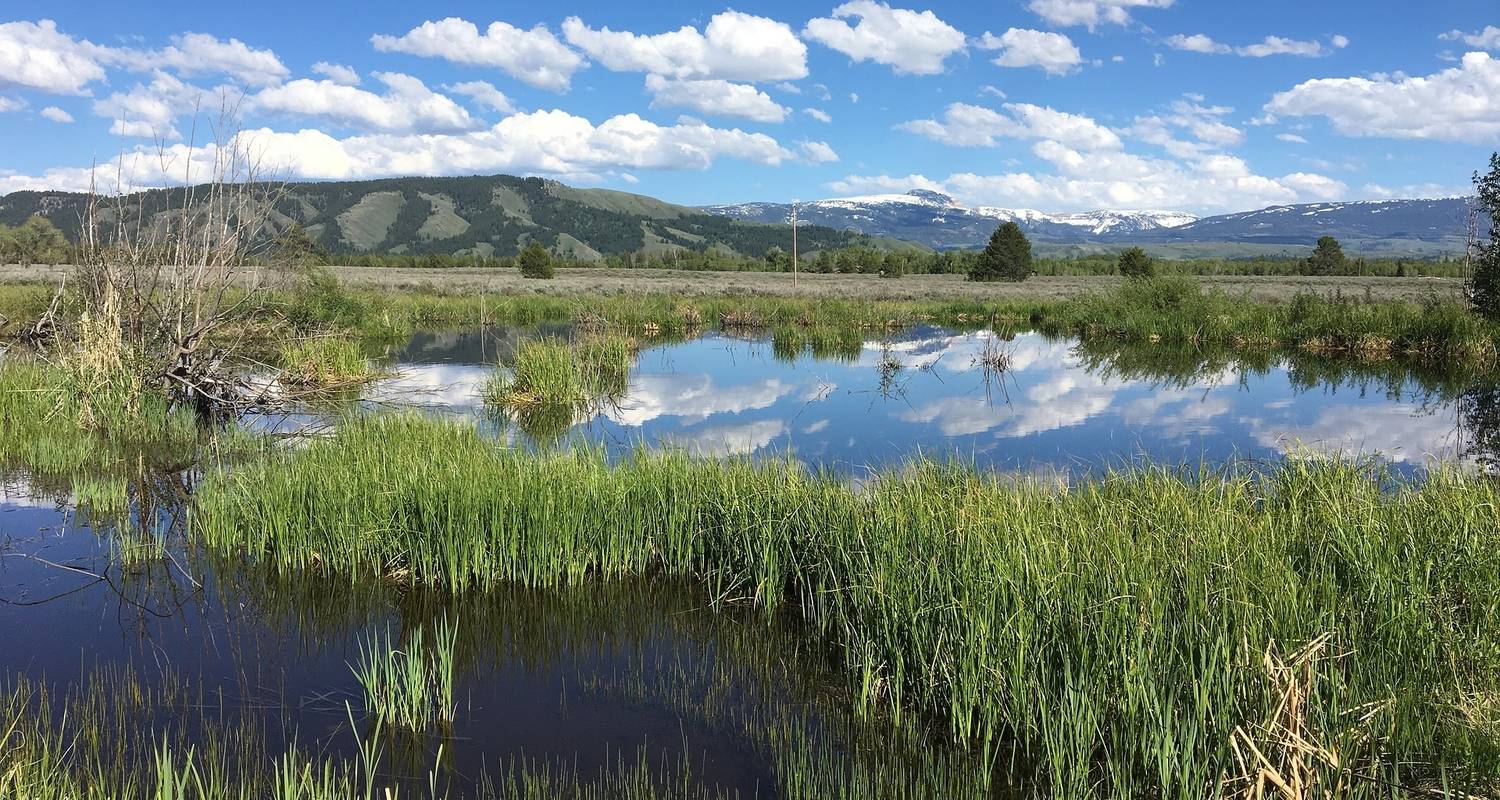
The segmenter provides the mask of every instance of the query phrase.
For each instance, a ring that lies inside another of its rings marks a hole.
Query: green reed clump
[[[358,663],[351,668],[365,692],[366,710],[386,725],[413,731],[425,731],[434,721],[451,726],[456,710],[454,687],[454,662],[458,629],[444,617],[433,630],[430,643],[422,628],[416,628],[399,644],[387,634],[383,637],[377,633],[361,648]]]
[[[296,339],[283,343],[279,355],[280,366],[284,369],[279,379],[285,384],[300,388],[319,389],[368,381],[377,373],[358,342],[338,336],[315,336]]]
[[[485,403],[498,408],[514,409],[541,406],[563,408],[582,408],[606,396],[617,396],[625,391],[636,347],[634,340],[618,336],[585,336],[574,343],[555,338],[528,339],[518,344],[510,372],[497,372],[484,389]]]
[[[1287,690],[1265,667],[1267,651],[1286,652],[1331,633],[1333,645],[1300,688],[1307,736],[1340,758],[1308,767],[1320,786],[1348,786],[1349,796],[1369,795],[1379,783],[1342,781],[1350,773],[1405,785],[1439,779],[1479,786],[1500,776],[1500,741],[1456,710],[1500,691],[1500,486],[1476,477],[1440,472],[1420,486],[1389,486],[1356,465],[1292,461],[1261,475],[1183,476],[1152,468],[1115,474],[1066,490],[1006,481],[969,468],[920,463],[856,489],[835,478],[808,474],[792,464],[698,461],[680,455],[642,453],[614,466],[598,452],[535,453],[498,448],[465,426],[405,416],[348,419],[329,441],[208,479],[195,501],[193,525],[209,548],[285,571],[390,576],[460,592],[512,582],[543,587],[635,574],[678,574],[704,581],[714,596],[750,600],[770,610],[792,603],[842,654],[853,702],[864,708],[915,709],[940,717],[958,742],[1012,743],[1056,795],[1218,796],[1238,785],[1233,733],[1241,729],[1274,750],[1272,726]]]
[[[127,481],[118,475],[80,475],[73,478],[72,487],[72,498],[78,508],[93,517],[103,520],[115,521],[125,518],[130,510]]]

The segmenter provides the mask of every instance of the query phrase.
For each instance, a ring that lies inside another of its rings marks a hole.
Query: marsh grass
[[[539,441],[550,441],[565,432],[576,419],[625,392],[638,345],[633,338],[607,334],[587,334],[571,342],[557,338],[524,339],[515,351],[510,368],[497,370],[481,391],[488,409],[510,415],[526,433]]]
[[[267,726],[282,709],[234,709],[221,695],[184,682],[168,671],[154,684],[127,670],[96,670],[63,694],[55,694],[46,682],[13,676],[0,685],[0,797],[18,800],[223,800],[229,798],[280,800],[398,800],[403,797],[463,797],[478,800],[703,800],[741,797],[710,782],[694,757],[651,742],[609,752],[596,770],[584,770],[567,758],[536,757],[514,752],[497,758],[482,775],[456,775],[444,768],[441,749],[434,767],[402,780],[390,775],[392,755],[379,744],[385,735],[379,721],[361,736],[347,757],[290,746],[279,753],[266,744]],[[853,797],[926,798],[939,786],[945,797],[981,797],[982,780],[961,771],[942,771],[946,762],[916,774],[877,758],[874,768],[851,768],[850,758],[780,710],[773,719],[745,720],[778,760],[777,796],[805,800],[836,800]],[[671,702],[702,708],[701,697],[679,693]],[[722,691],[729,687],[711,683],[684,688]],[[662,687],[640,684],[647,697]]]
[[[0,364],[0,463],[44,481],[68,481],[74,476],[100,477],[134,472],[141,465],[190,464],[199,442],[199,429],[191,412],[169,410],[165,401],[153,396],[144,396],[125,386],[85,384],[77,370],[43,363],[9,360]]]
[[[395,642],[388,633],[383,637],[377,633],[361,648],[358,662],[352,668],[365,693],[365,709],[387,726],[417,732],[426,731],[434,722],[451,726],[457,709],[454,691],[454,662],[458,632],[457,623],[450,623],[445,615],[428,635],[420,627],[412,629],[402,643]]]
[[[379,373],[364,353],[360,343],[344,337],[327,335],[293,339],[283,344],[279,353],[279,363],[283,370],[279,378],[282,383],[293,387],[307,389],[326,389],[361,384],[378,377]]]
[[[1054,796],[1215,796],[1234,781],[1233,731],[1273,719],[1281,694],[1261,666],[1267,647],[1294,649],[1327,635],[1342,658],[1322,661],[1302,704],[1307,734],[1343,760],[1313,767],[1307,779],[1320,787],[1347,786],[1351,797],[1377,793],[1378,783],[1344,780],[1352,774],[1406,786],[1433,780],[1489,787],[1500,769],[1500,745],[1490,732],[1442,710],[1500,688],[1500,552],[1500,488],[1481,478],[1439,471],[1419,486],[1393,485],[1355,464],[1293,461],[1259,474],[1180,475],[1152,468],[1120,473],[1068,489],[1008,482],[964,467],[919,463],[858,489],[787,463],[705,462],[674,454],[639,454],[617,465],[592,451],[545,454],[500,449],[460,424],[400,416],[348,419],[333,439],[207,480],[195,502],[194,528],[209,548],[283,571],[388,576],[458,592],[510,583],[546,587],[633,575],[680,575],[698,579],[715,598],[798,609],[813,630],[837,644],[856,708],[917,711],[943,721],[951,740],[984,749],[1012,741],[1018,758],[1037,765]]]

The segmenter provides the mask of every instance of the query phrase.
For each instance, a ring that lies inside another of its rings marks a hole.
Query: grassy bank
[[[1419,487],[1392,488],[1354,466],[1292,462],[1265,475],[1184,477],[1152,470],[1124,473],[1059,493],[953,467],[919,464],[859,489],[782,464],[756,465],[644,454],[614,467],[591,452],[543,455],[498,449],[466,426],[400,416],[347,420],[335,438],[209,479],[195,501],[194,528],[209,549],[285,572],[321,574],[343,581],[392,576],[457,592],[512,583],[543,587],[640,574],[696,577],[722,602],[753,602],[769,610],[792,605],[841,652],[853,704],[865,709],[917,709],[944,721],[951,738],[1031,764],[1053,796],[1209,797],[1244,789],[1246,776],[1299,771],[1333,796],[1388,796],[1390,787],[1468,784],[1492,792],[1500,768],[1500,581],[1500,487],[1479,479],[1440,473]]]
[[[676,281],[636,281],[581,294],[523,292],[514,287],[494,294],[461,285],[443,288],[431,284],[375,290],[342,285],[329,274],[319,274],[299,289],[262,294],[256,316],[269,335],[291,329],[305,335],[345,334],[373,342],[399,342],[420,328],[500,324],[526,326],[549,322],[572,322],[644,336],[687,336],[718,326],[749,331],[776,331],[783,342],[801,348],[792,331],[814,343],[831,343],[830,332],[898,329],[922,322],[957,327],[1034,328],[1081,337],[1223,346],[1244,349],[1300,349],[1373,358],[1412,356],[1492,360],[1499,349],[1500,328],[1471,314],[1456,298],[1453,287],[1390,294],[1384,284],[1360,278],[1268,284],[1276,290],[1267,296],[1259,283],[1202,281],[1178,276],[1145,281],[1085,280],[1060,291],[1045,281],[1030,281],[976,294],[962,281],[931,285],[935,290],[905,297],[872,297],[834,284],[791,296],[726,285],[701,293]],[[10,302],[38,313],[42,295],[35,286],[0,286],[0,308]]]
[[[1377,302],[1361,297],[1298,295],[1287,303],[1261,303],[1211,290],[1186,277],[1129,282],[1109,291],[1064,300],[950,301],[879,301],[753,297],[698,297],[659,295],[565,298],[545,296],[458,297],[435,295],[357,296],[361,314],[326,321],[368,331],[398,321],[397,329],[439,324],[527,324],[578,321],[652,335],[691,335],[709,325],[754,332],[772,331],[796,351],[808,342],[828,341],[831,332],[893,330],[926,323],[962,328],[988,326],[1019,330],[1031,328],[1080,338],[1218,346],[1239,349],[1292,349],[1372,358],[1415,357],[1493,361],[1500,341],[1500,326],[1484,321],[1456,302]]]

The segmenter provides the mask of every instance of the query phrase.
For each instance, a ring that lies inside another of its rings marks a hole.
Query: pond
[[[834,654],[789,611],[774,615],[709,596],[706,588],[647,578],[550,591],[514,590],[456,598],[391,582],[351,583],[277,578],[208,556],[186,536],[183,514],[194,476],[172,475],[133,490],[130,519],[91,516],[73,505],[70,493],[9,479],[0,498],[0,675],[50,688],[58,698],[93,687],[79,702],[103,717],[101,736],[118,738],[120,758],[148,758],[158,737],[202,747],[228,727],[239,731],[229,747],[273,758],[289,748],[356,761],[372,738],[382,743],[378,772],[418,794],[437,784],[461,796],[520,772],[619,786],[634,776],[659,789],[750,797],[829,796],[860,786],[868,796],[996,796],[1025,788],[1027,771],[997,746],[954,748],[918,720],[870,718],[856,713]],[[643,342],[623,392],[580,413],[558,430],[534,431],[485,410],[482,387],[525,338],[570,332],[498,329],[420,333],[385,358],[392,375],[367,388],[360,402],[456,414],[527,447],[590,443],[620,455],[642,446],[681,448],[705,457],[794,458],[853,478],[921,456],[958,459],[990,470],[1068,479],[1131,462],[1214,467],[1308,452],[1370,456],[1410,478],[1443,461],[1486,467],[1495,460],[1497,393],[1488,376],[1282,355],[1246,356],[1090,345],[1037,335],[921,328],[824,346],[718,332],[682,342]],[[372,641],[408,642],[452,624],[456,710],[451,723],[405,730],[374,731],[355,670]],[[310,410],[284,424],[300,425],[328,419]]]
[[[704,456],[794,457],[810,465],[850,473],[881,469],[919,455],[964,461],[995,471],[1075,475],[1141,461],[1166,465],[1218,465],[1308,453],[1378,459],[1411,476],[1441,461],[1488,462],[1485,444],[1495,423],[1484,418],[1486,378],[1303,356],[1244,358],[1163,348],[1114,349],[1027,333],[1006,337],[991,331],[960,332],[922,327],[890,336],[854,340],[834,355],[786,351],[770,338],[717,333],[682,342],[643,345],[624,393],[575,418],[571,429],[528,438],[596,443],[620,454],[641,446],[682,448]],[[376,384],[369,397],[381,403],[414,403],[485,418],[482,389],[498,362],[504,364],[520,339],[536,332],[492,330],[419,334],[389,360],[398,377]]]

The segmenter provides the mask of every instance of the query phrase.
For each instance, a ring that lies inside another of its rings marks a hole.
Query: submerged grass
[[[1068,490],[1011,482],[962,467],[920,463],[859,488],[788,464],[698,461],[678,455],[643,453],[615,466],[595,451],[542,454],[500,449],[467,426],[403,415],[347,419],[332,439],[206,480],[195,502],[193,526],[210,549],[284,571],[390,577],[461,591],[515,582],[541,588],[634,574],[691,575],[721,599],[800,608],[808,623],[839,646],[855,705],[868,709],[915,709],[945,721],[950,737],[1036,765],[1051,795],[1073,797],[1139,795],[1196,798],[1236,792],[1258,774],[1237,752],[1281,753],[1288,686],[1298,691],[1296,729],[1331,759],[1300,756],[1305,782],[1338,796],[1386,796],[1382,782],[1408,787],[1445,784],[1492,792],[1500,775],[1500,744],[1483,714],[1459,712],[1500,691],[1500,486],[1479,478],[1440,471],[1420,486],[1390,486],[1357,465],[1292,461],[1261,475],[1180,475],[1152,469],[1117,474]],[[1328,655],[1307,661],[1290,684],[1266,664],[1328,636]]]

